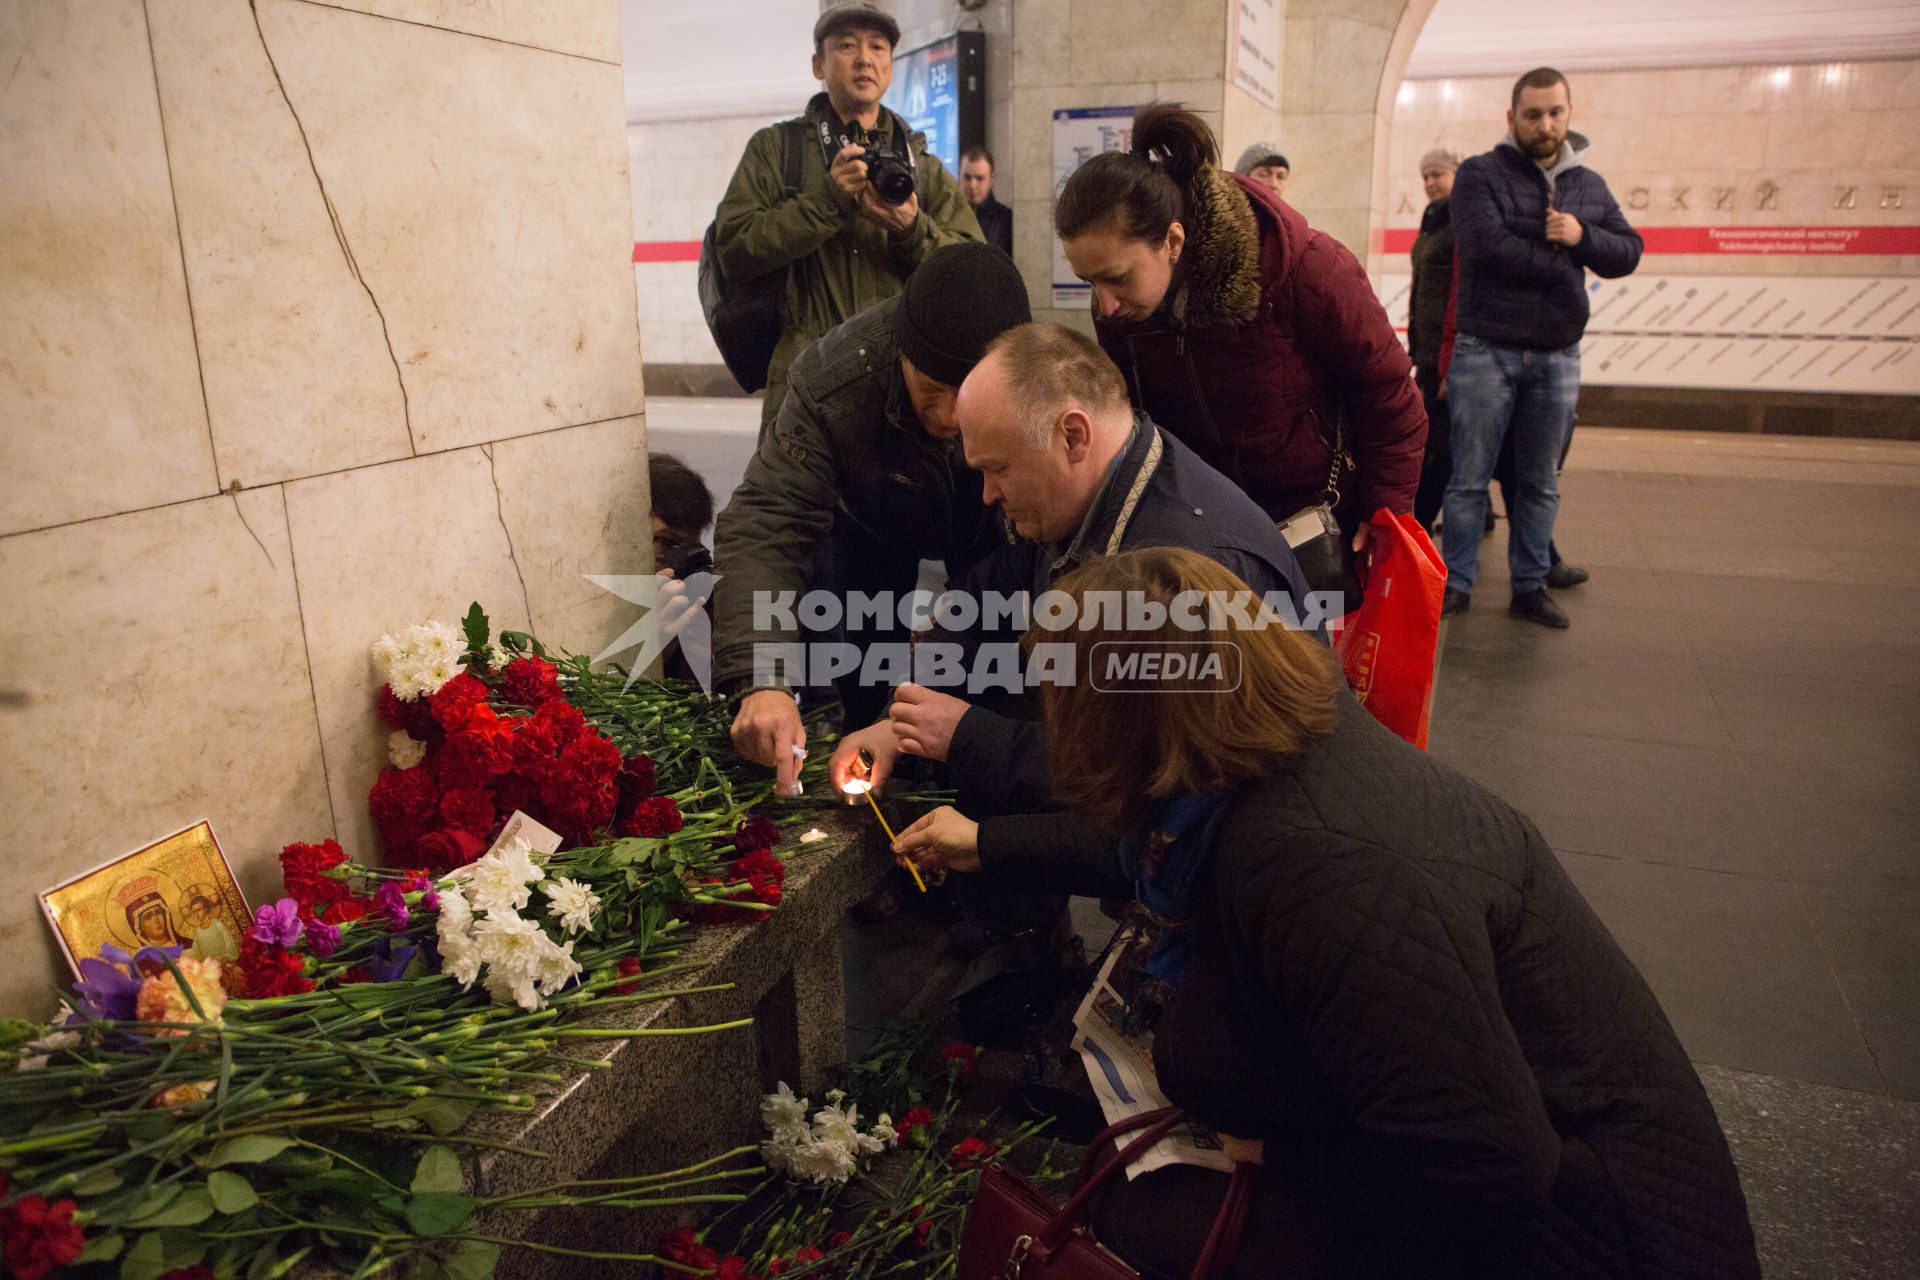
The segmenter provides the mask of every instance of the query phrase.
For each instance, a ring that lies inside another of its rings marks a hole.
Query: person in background
[[[950,574],[962,573],[993,548],[1000,534],[983,506],[980,480],[964,460],[955,411],[957,391],[993,339],[1031,319],[1027,291],[1010,258],[982,242],[969,242],[936,250],[909,280],[902,296],[879,303],[814,343],[793,363],[790,393],[715,526],[719,579],[714,588],[714,692],[737,701],[731,736],[740,755],[776,769],[781,794],[792,795],[805,733],[795,693],[765,659],[805,638],[760,618],[754,600],[807,590],[904,594],[915,589],[921,560],[943,560]],[[885,709],[892,685],[866,686],[854,670],[836,682],[849,729],[868,725]],[[849,621],[843,639],[858,646],[906,640],[897,611],[859,628]]]
[[[1135,116],[1131,151],[1094,155],[1070,175],[1055,204],[1055,226],[1075,274],[1090,284],[1097,339],[1126,376],[1135,406],[1241,487],[1283,530],[1317,590],[1343,587],[1341,561],[1362,549],[1375,510],[1412,512],[1428,425],[1407,356],[1360,263],[1339,240],[1315,229],[1265,185],[1218,169],[1217,143],[1200,117],[1171,104],[1152,104]],[[1328,510],[1339,527],[1327,532]]]
[[[1599,175],[1583,165],[1588,139],[1569,128],[1573,110],[1569,83],[1556,69],[1542,67],[1526,73],[1513,85],[1507,134],[1492,151],[1465,160],[1457,172],[1450,211],[1459,258],[1454,344],[1446,372],[1453,466],[1444,504],[1442,549],[1449,576],[1441,612],[1455,615],[1470,607],[1489,497],[1488,490],[1504,440],[1513,437],[1514,481],[1509,509],[1510,615],[1559,630],[1570,624],[1547,590],[1559,496],[1557,478],[1573,421],[1580,381],[1580,343],[1589,315],[1586,272],[1613,279],[1636,269],[1644,246]]]
[[[1428,435],[1413,513],[1422,525],[1432,534],[1443,504],[1449,470],[1449,422],[1439,365],[1454,281],[1454,237],[1450,222],[1450,198],[1460,158],[1450,150],[1435,148],[1422,157],[1419,171],[1428,201],[1411,253],[1412,272],[1408,319],[1408,344],[1418,387],[1428,419]]]
[[[1235,172],[1267,187],[1277,196],[1283,195],[1290,178],[1290,166],[1286,156],[1267,143],[1257,142],[1244,151],[1235,167]]]
[[[994,197],[993,190],[995,164],[992,154],[986,147],[977,145],[967,149],[962,157],[960,176],[962,191],[973,211],[987,242],[1011,256],[1013,252],[1012,225],[1012,210]]]
[[[813,75],[824,85],[799,118],[758,130],[749,141],[715,216],[715,248],[721,269],[732,279],[745,282],[772,271],[788,272],[781,335],[770,362],[762,412],[762,433],[776,418],[786,394],[788,368],[802,349],[854,315],[899,292],[905,280],[933,248],[982,236],[955,180],[906,123],[880,103],[892,80],[899,28],[893,17],[873,3],[836,4],[821,15],[814,29]],[[867,148],[912,159],[916,192],[901,204],[888,204],[872,188],[863,156]],[[792,193],[785,186],[786,148],[795,146],[803,151],[800,189]]]
[[[657,575],[683,585],[694,579],[703,590],[713,569],[713,558],[704,541],[714,516],[713,499],[703,478],[673,454],[649,455],[649,484],[654,561]],[[708,599],[704,593],[689,596],[682,585],[664,586],[658,603],[663,631],[671,637],[662,656],[663,671],[670,678],[693,681],[699,678],[679,639],[687,627],[701,625],[693,616],[695,610],[704,610]],[[710,644],[710,617],[708,633],[700,638],[703,649]]]
[[[925,872],[954,871],[1003,888],[1134,898],[1148,927],[1145,975],[1125,1014],[1148,1031],[1160,1091],[1218,1134],[1229,1158],[1257,1168],[1233,1276],[1243,1280],[1545,1280],[1759,1280],[1760,1268],[1740,1180],[1708,1095],[1654,995],[1526,816],[1385,728],[1353,697],[1325,646],[1272,620],[1218,613],[1195,631],[1168,615],[1154,632],[1115,620],[1069,633],[1079,677],[1041,685],[1047,752],[1063,813],[981,820],[943,806],[903,830],[892,848]],[[1226,1173],[1176,1164],[1118,1182],[1093,1208],[1093,1236],[1148,1277],[1188,1276],[1225,1194]],[[1100,595],[1162,604],[1245,588],[1232,573],[1193,551],[1162,547],[1092,560],[1056,585],[1082,605]],[[1109,657],[1118,641],[1137,653],[1184,654],[1201,674],[1171,685],[1142,660],[1125,670]]]

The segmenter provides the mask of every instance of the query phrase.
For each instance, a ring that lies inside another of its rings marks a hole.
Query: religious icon
[[[204,930],[223,925],[228,938],[239,939],[252,920],[248,908],[208,823],[203,822],[93,869],[40,894],[45,913],[77,975],[79,961],[99,956],[102,946],[113,945],[131,954],[145,947],[191,947]]]

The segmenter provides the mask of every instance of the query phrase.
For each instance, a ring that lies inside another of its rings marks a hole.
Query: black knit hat
[[[1002,333],[1032,320],[1026,287],[1011,259],[997,247],[972,241],[941,247],[928,255],[908,280],[896,315],[896,341],[902,355],[927,377],[950,386],[958,386],[978,363],[987,348]]]

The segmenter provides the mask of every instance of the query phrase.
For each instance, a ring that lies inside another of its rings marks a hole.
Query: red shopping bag
[[[1426,747],[1441,605],[1446,576],[1444,565],[1425,530],[1411,514],[1394,515],[1382,507],[1371,519],[1372,530],[1359,569],[1364,587],[1363,603],[1341,622],[1333,645],[1356,697],[1387,727],[1419,748]]]

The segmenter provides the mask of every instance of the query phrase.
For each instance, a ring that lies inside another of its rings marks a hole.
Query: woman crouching
[[[1263,1166],[1234,1276],[1757,1278],[1759,1270],[1741,1186],[1710,1102],[1655,998],[1523,814],[1381,727],[1350,695],[1327,649],[1301,633],[1179,607],[1182,592],[1231,596],[1247,587],[1220,565],[1185,550],[1157,548],[1099,560],[1059,584],[1079,601],[1110,591],[1171,606],[1158,632],[1072,631],[1078,681],[1045,687],[1043,704],[1055,793],[1073,813],[973,821],[947,807],[904,831],[896,847],[924,870],[978,872],[1008,887],[1137,899],[1155,925],[1153,970],[1170,992],[1156,1022],[1153,1053],[1163,1092],[1223,1135],[1232,1156]],[[1225,1190],[1225,1174],[1182,1165],[1146,1173],[1110,1194],[1094,1220],[1097,1238],[1150,1277],[1185,1277]],[[998,856],[1015,824],[1050,824],[1046,855]],[[1126,651],[1163,654],[1161,661],[1114,661]],[[1087,819],[1121,839],[1090,836]]]

